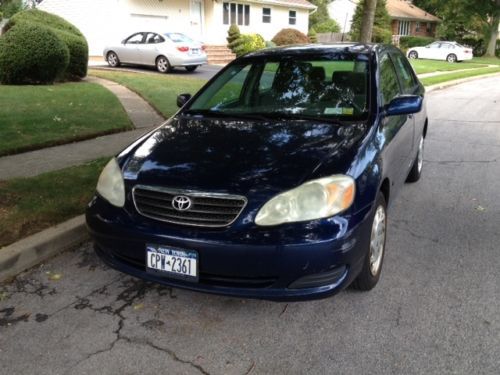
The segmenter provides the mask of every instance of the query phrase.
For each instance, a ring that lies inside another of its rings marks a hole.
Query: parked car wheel
[[[418,53],[415,51],[410,51],[408,55],[409,58],[412,59],[418,59]]]
[[[372,224],[370,241],[364,261],[362,270],[353,283],[353,287],[362,291],[368,291],[374,288],[378,282],[380,277],[385,250],[387,226],[387,204],[383,194],[379,192],[376,200],[374,213],[372,217]]]
[[[120,61],[117,54],[114,52],[112,51],[107,54],[106,58],[108,65],[112,67],[116,67],[120,66]]]
[[[199,67],[196,65],[192,65],[194,66],[186,66],[185,69],[189,72],[193,72]]]
[[[453,63],[457,62],[457,56],[454,54],[449,54],[446,59],[449,63]]]
[[[422,135],[420,139],[418,152],[408,176],[406,182],[417,182],[420,178],[422,171],[423,167],[424,149],[424,136]]]
[[[157,58],[156,63],[157,70],[161,73],[167,73],[171,71],[171,66],[167,58],[163,56],[161,56]]]

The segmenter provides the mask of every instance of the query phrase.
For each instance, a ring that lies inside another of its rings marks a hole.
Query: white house
[[[244,0],[240,1],[222,0],[44,0],[38,5],[39,9],[59,15],[76,25],[84,34],[88,40],[91,55],[100,55],[105,45],[112,42],[120,41],[133,32],[151,30],[182,32],[209,45],[225,45],[228,27],[233,23],[238,25],[242,33],[259,33],[268,41],[282,28],[295,28],[306,34],[308,30],[308,15],[317,8],[306,0]]]

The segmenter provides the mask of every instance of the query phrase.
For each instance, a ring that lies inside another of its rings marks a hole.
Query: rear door
[[[141,44],[139,47],[140,58],[141,64],[148,65],[155,65],[157,57],[162,54],[160,51],[161,44],[165,44],[165,38],[157,33],[150,32],[146,34],[145,43]]]
[[[384,163],[387,169],[387,173],[392,181],[399,186],[406,180],[409,165],[412,154],[414,131],[414,121],[413,116],[405,115],[389,116],[383,115],[381,122],[381,130],[385,138]],[[393,60],[389,53],[385,52],[380,56],[379,71],[379,101],[382,107],[382,112],[394,98],[404,94]]]

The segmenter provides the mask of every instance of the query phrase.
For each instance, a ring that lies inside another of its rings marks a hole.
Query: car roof
[[[361,54],[370,55],[374,53],[379,53],[385,50],[397,50],[397,48],[391,45],[386,44],[368,43],[370,44],[354,43],[350,42],[348,43],[327,43],[305,44],[283,46],[267,48],[246,54],[244,57],[266,57],[284,55],[290,55],[308,53],[316,53],[320,54],[325,53],[334,53],[347,52],[357,54]]]

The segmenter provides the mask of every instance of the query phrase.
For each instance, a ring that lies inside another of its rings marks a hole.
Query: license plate
[[[198,49],[191,49],[191,54],[194,55],[198,55],[200,52],[200,50]]]
[[[198,254],[196,251],[188,250],[184,250],[158,245],[147,244],[146,247],[146,271],[157,274],[163,275],[167,277],[177,278],[194,281],[198,281]]]

